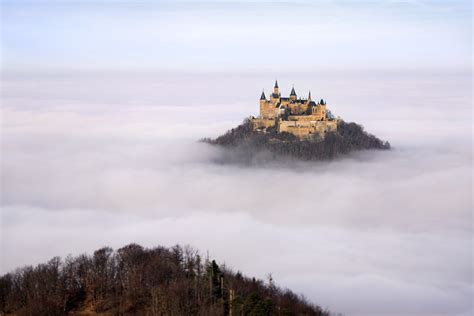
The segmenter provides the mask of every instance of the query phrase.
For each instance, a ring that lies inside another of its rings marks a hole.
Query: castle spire
[[[276,99],[280,97],[280,93],[277,80],[275,80],[275,84],[274,86],[272,96],[271,94],[272,99]]]
[[[296,93],[293,85],[290,95],[291,96],[296,96]]]
[[[296,102],[297,98],[296,92],[295,91],[294,86],[293,84],[292,88],[289,98],[292,102]]]
[[[308,101],[311,101],[311,92],[309,89]]]
[[[262,94],[261,95],[260,100],[266,100],[266,97],[264,93],[264,90],[262,90]]]

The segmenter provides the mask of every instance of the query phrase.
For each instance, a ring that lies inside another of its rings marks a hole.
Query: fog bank
[[[469,315],[472,311],[472,148],[471,83],[469,74],[441,73],[414,74],[410,73],[321,74],[299,73],[281,75],[279,82],[283,94],[287,94],[293,82],[297,93],[306,96],[310,87],[315,97],[327,100],[329,110],[347,120],[362,124],[370,132],[392,143],[393,151],[362,152],[331,162],[239,166],[214,163],[223,154],[222,149],[196,142],[202,137],[221,134],[258,110],[258,96],[262,87],[271,88],[274,75],[241,74],[93,73],[30,74],[8,73],[3,75],[2,103],[2,242],[1,273],[22,265],[39,263],[56,255],[79,254],[107,245],[117,248],[134,241],[147,246],[159,245],[190,244],[251,276],[264,277],[270,271],[279,285],[289,287],[324,307],[350,315]]]

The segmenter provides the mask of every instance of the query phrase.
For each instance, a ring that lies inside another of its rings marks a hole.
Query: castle
[[[251,117],[252,128],[256,131],[264,132],[269,128],[276,128],[277,133],[288,132],[302,139],[314,136],[324,137],[326,132],[336,132],[338,119],[334,118],[331,113],[326,107],[326,102],[322,99],[317,103],[312,100],[310,91],[307,99],[298,98],[293,86],[289,97],[282,97],[280,91],[277,80],[268,101],[263,90],[260,99],[260,114],[257,118]]]

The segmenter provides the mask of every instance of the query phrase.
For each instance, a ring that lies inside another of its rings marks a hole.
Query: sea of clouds
[[[334,114],[363,125],[370,132],[391,143],[393,150],[360,152],[336,161],[312,163],[239,165],[222,163],[223,150],[196,141],[204,136],[214,137],[239,124],[245,117],[258,112],[258,98],[264,86],[268,96],[275,74],[180,73],[38,73],[4,73],[2,79],[1,180],[1,274],[20,266],[43,262],[56,255],[80,254],[107,245],[116,248],[134,242],[147,246],[189,244],[249,276],[264,278],[271,272],[278,285],[292,289],[324,307],[349,315],[468,315],[472,314],[472,123],[470,74],[454,73],[288,73],[279,75],[283,94],[288,94],[293,83],[298,94],[305,96],[311,87],[313,98],[324,98]]]

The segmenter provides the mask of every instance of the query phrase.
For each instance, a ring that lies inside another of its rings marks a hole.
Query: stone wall
[[[337,129],[337,121],[283,121],[281,119],[278,123],[278,132],[287,132],[292,134],[300,138],[305,138],[312,134],[317,134],[320,136],[324,137],[325,133],[330,132],[335,132]]]
[[[288,116],[288,120],[293,121],[305,122],[309,122],[314,121],[312,122],[321,121],[325,119],[325,116],[317,114],[312,114],[314,115],[292,115]]]
[[[320,104],[312,108],[312,114],[313,116],[317,116],[319,118],[316,120],[324,120],[326,117],[326,105]]]
[[[251,120],[253,130],[262,129],[275,126],[275,119],[269,119],[257,118],[254,118],[252,119]]]
[[[306,113],[308,106],[308,102],[302,104],[300,103],[291,103],[285,102],[286,104],[290,109],[292,113],[300,113],[298,114]]]
[[[273,103],[269,101],[260,100],[260,117],[264,119],[274,119],[275,115],[275,107]]]

